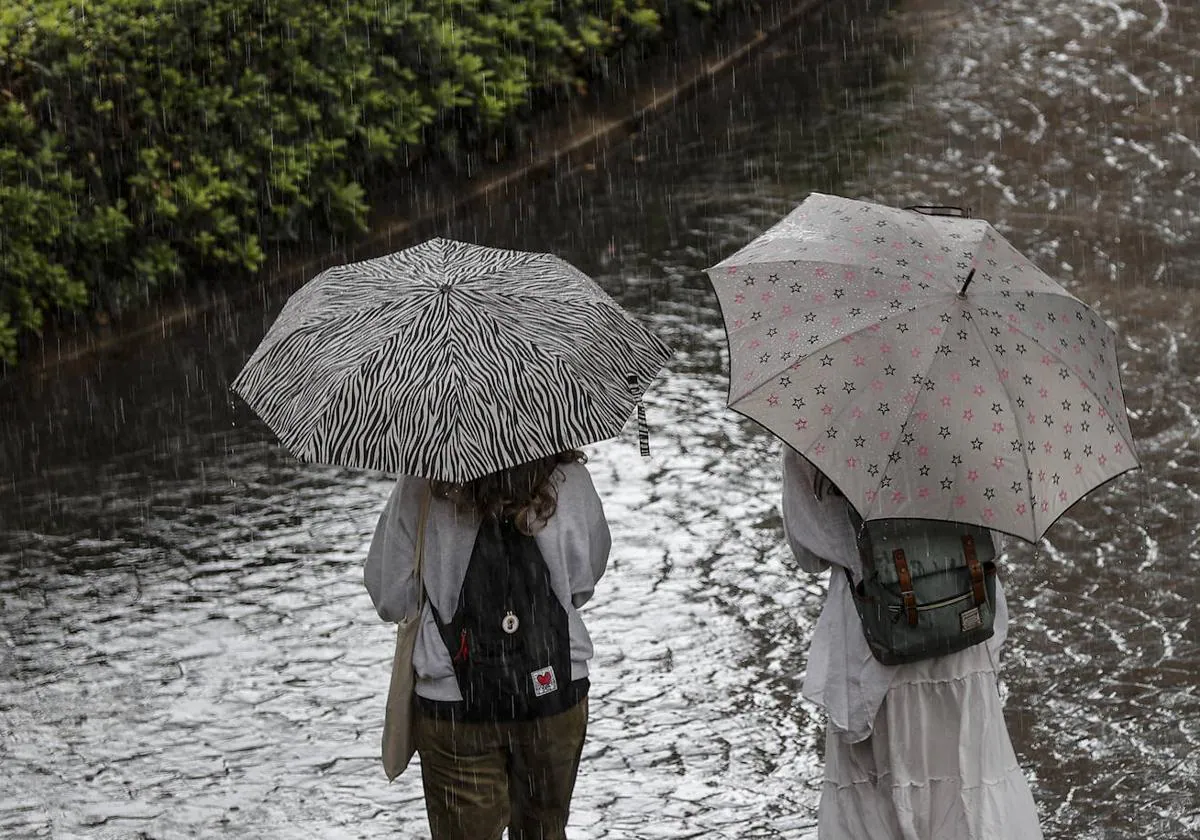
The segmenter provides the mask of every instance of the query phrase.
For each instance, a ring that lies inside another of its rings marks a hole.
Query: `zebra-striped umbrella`
[[[556,256],[491,248],[444,239],[434,239],[391,255],[325,270],[293,295],[232,385],[295,456],[307,461],[378,470],[459,482],[565,450],[617,436],[672,351],[630,316],[589,277]]]

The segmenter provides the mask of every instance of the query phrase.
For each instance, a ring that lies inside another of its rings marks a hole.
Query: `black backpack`
[[[519,532],[510,518],[486,517],[481,523],[454,614],[445,623],[435,608],[432,613],[450,654],[464,703],[458,719],[471,722],[532,720],[568,710],[579,698],[572,683],[568,615],[552,589],[549,571],[534,537]]]

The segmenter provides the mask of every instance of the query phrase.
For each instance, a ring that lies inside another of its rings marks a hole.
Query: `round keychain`
[[[501,628],[505,633],[510,635],[515,633],[519,627],[520,622],[517,616],[510,610],[505,615],[501,622]]]

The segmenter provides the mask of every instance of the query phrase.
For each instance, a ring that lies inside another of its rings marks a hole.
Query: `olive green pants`
[[[586,697],[564,713],[528,722],[496,723],[466,723],[436,718],[418,711],[415,738],[421,769],[425,800],[433,840],[499,840],[507,826],[510,840],[565,840],[566,823],[587,726],[588,705]]]

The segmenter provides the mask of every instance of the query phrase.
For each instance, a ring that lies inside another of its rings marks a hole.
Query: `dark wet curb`
[[[539,117],[532,131],[529,158],[484,166],[481,172],[447,179],[443,173],[425,173],[403,179],[395,190],[412,196],[409,208],[384,208],[376,214],[371,233],[347,246],[318,253],[276,252],[273,265],[261,271],[256,289],[300,284],[330,265],[371,258],[410,244],[419,233],[491,200],[505,200],[522,186],[582,164],[640,131],[648,120],[691,98],[820,11],[835,5],[852,5],[845,0],[764,0],[757,10],[749,10],[727,24],[730,30],[696,46],[703,52],[689,60],[659,56],[649,60],[644,77],[634,81],[633,94],[623,87],[619,99],[613,94],[591,102],[566,104]],[[0,385],[7,379],[31,377],[44,379],[59,372],[61,368],[137,339],[168,336],[173,328],[187,324],[239,294],[223,288],[198,301],[182,296],[110,325],[48,330],[40,345],[40,358],[26,358],[20,366],[0,375]]]

